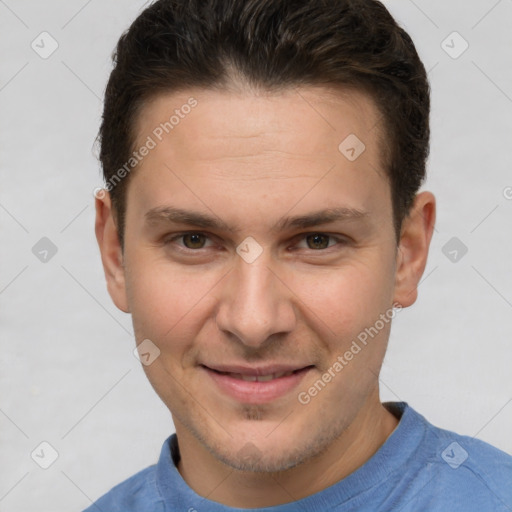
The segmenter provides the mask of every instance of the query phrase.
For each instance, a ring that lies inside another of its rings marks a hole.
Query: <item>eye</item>
[[[307,249],[317,250],[321,250],[326,249],[340,243],[343,244],[344,240],[340,238],[330,235],[322,233],[310,233],[302,235],[302,239],[305,240]],[[300,243],[298,246],[300,247]]]
[[[207,248],[214,245],[210,237],[204,233],[200,232],[188,232],[179,234],[164,240],[164,245],[169,245],[176,244],[180,250],[187,251],[196,251]],[[346,245],[347,241],[341,237],[337,237],[329,234],[314,232],[316,233],[306,233],[298,236],[300,242],[294,246],[300,249],[307,249],[315,251],[322,251],[330,248],[336,245]]]
[[[185,233],[175,236],[164,241],[165,244],[170,244],[176,241],[181,239],[183,242],[183,244],[177,244],[186,249],[195,250],[205,248],[206,243],[210,238],[203,233],[199,232],[188,232],[190,233]]]

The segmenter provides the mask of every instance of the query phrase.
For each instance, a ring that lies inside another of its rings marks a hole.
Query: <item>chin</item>
[[[276,473],[288,470],[302,463],[304,458],[303,451],[297,453],[287,452],[276,453],[275,449],[269,449],[266,453],[261,451],[253,444],[248,442],[237,452],[228,454],[220,453],[214,453],[215,456],[225,464],[235,470],[260,473]]]

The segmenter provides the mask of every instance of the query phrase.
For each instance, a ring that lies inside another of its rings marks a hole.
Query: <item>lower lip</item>
[[[304,377],[313,367],[308,367],[289,375],[278,378],[265,382],[252,382],[234,378],[228,375],[219,373],[206,367],[202,367],[223,392],[240,402],[254,404],[262,404],[272,401],[285,395],[298,386],[298,385]]]

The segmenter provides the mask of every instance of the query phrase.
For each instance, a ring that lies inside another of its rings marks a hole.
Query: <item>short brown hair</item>
[[[429,134],[430,90],[425,69],[408,34],[399,26],[381,2],[374,0],[158,0],[142,12],[120,39],[113,56],[114,66],[106,88],[103,117],[98,139],[100,143],[100,158],[106,183],[112,185],[112,177],[126,164],[134,150],[136,121],[142,107],[157,95],[191,87],[220,88],[230,82],[234,71],[250,84],[271,90],[304,85],[320,85],[357,88],[369,93],[383,116],[386,147],[385,170],[391,185],[394,225],[398,241],[402,223],[425,176],[425,168],[429,150]],[[118,227],[121,246],[124,247],[124,235],[128,176],[109,189]]]

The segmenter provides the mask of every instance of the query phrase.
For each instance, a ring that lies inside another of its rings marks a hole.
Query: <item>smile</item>
[[[214,388],[223,395],[242,403],[253,404],[261,404],[270,402],[285,397],[298,387],[302,380],[315,366],[309,366],[293,370],[267,372],[261,371],[249,371],[242,373],[216,370],[203,365],[199,367],[205,371],[210,381],[214,383]]]
[[[285,372],[281,372],[267,375],[258,376],[252,375],[246,375],[238,373],[222,372],[217,372],[223,375],[227,375],[232,378],[242,380],[248,382],[266,382],[291,375],[295,372],[293,371],[289,371]]]

